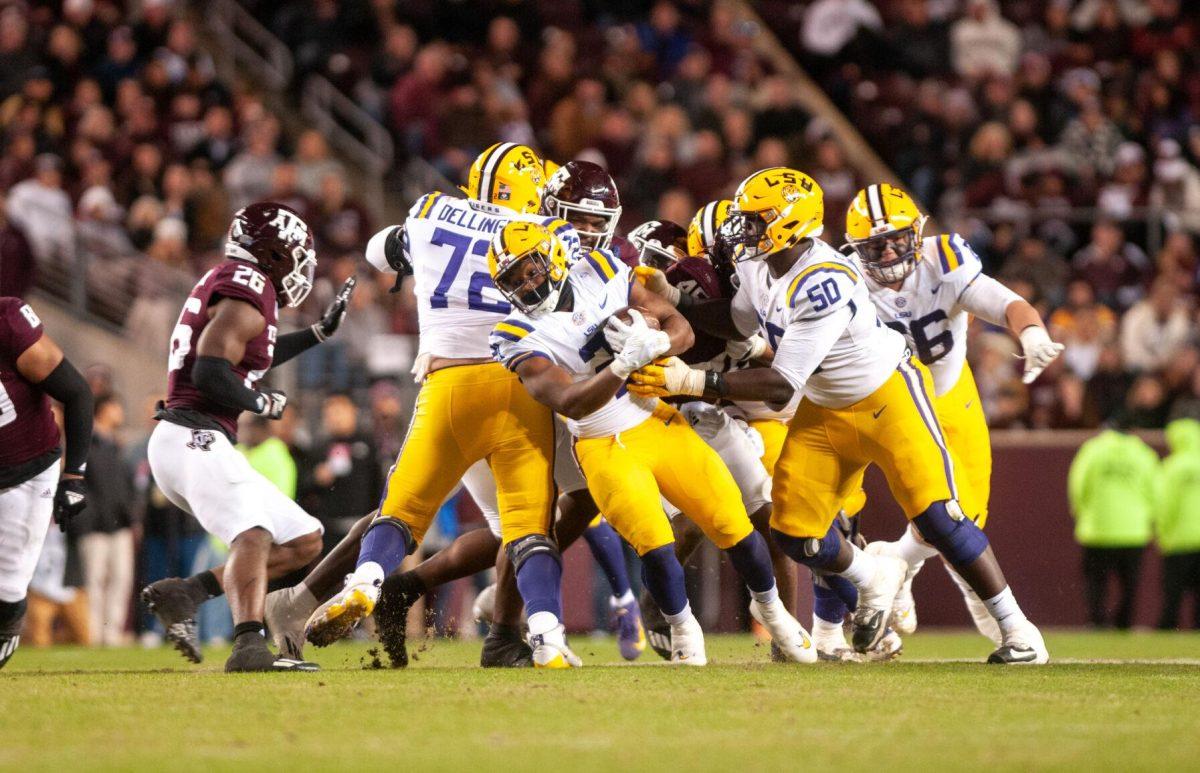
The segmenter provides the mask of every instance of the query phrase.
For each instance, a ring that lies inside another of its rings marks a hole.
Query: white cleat
[[[845,639],[844,631],[840,625],[833,630],[825,630],[814,625],[813,639],[819,660],[827,662],[857,663],[863,661],[863,656],[856,652]]]
[[[906,574],[906,578],[893,603],[889,624],[898,633],[905,636],[913,634],[917,629],[917,614],[915,608],[915,602],[912,592],[912,585],[916,574],[923,562],[914,567],[910,566]],[[894,549],[894,544],[890,542],[877,541],[867,545],[866,552],[878,556],[887,556],[899,558]]]
[[[858,605],[853,614],[852,640],[855,650],[861,653],[868,653],[887,633],[887,625],[895,599],[903,586],[908,566],[903,560],[878,554],[876,576],[864,587],[859,589]]]
[[[578,668],[583,666],[581,659],[572,652],[566,643],[564,626],[560,624],[554,629],[544,634],[530,636],[529,643],[532,650],[532,656],[534,668],[539,669],[559,669]]]
[[[817,659],[817,651],[810,637],[801,624],[792,616],[778,599],[769,604],[762,604],[752,599],[750,605],[750,612],[753,618],[766,628],[771,635],[772,642],[788,661],[799,663],[814,663]]]
[[[492,583],[477,594],[472,605],[472,613],[475,622],[490,625],[494,619],[494,607],[497,584]]]
[[[1002,645],[987,658],[988,664],[1019,665],[1040,665],[1049,662],[1049,655],[1041,633],[1033,623],[1027,620],[1004,637]]]
[[[309,642],[318,647],[327,646],[347,636],[359,622],[373,613],[380,591],[380,582],[355,581],[352,574],[349,584],[323,604],[310,616],[305,627],[305,637]]]
[[[305,627],[309,614],[313,610],[301,608],[291,600],[289,589],[282,589],[266,594],[264,622],[280,655],[285,658],[303,662],[303,650],[305,642]]]
[[[696,618],[692,616],[681,624],[671,626],[671,654],[670,663],[688,666],[705,666],[707,662],[703,631]]]
[[[903,643],[901,638],[895,630],[889,628],[885,634],[875,646],[869,652],[865,654],[864,659],[869,662],[885,662],[897,659],[901,655]]]

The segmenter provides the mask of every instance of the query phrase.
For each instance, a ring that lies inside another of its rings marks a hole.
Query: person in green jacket
[[[1115,576],[1119,587],[1119,602],[1113,625],[1122,630],[1131,626],[1142,555],[1151,538],[1159,465],[1157,454],[1139,437],[1109,428],[1084,443],[1071,464],[1068,476],[1068,495],[1075,524],[1075,537],[1083,549],[1083,570],[1089,619],[1093,626],[1104,627],[1107,623],[1105,590],[1109,575]]]
[[[297,466],[285,442],[272,434],[269,418],[246,413],[239,429],[241,441],[237,447],[254,469],[265,477],[289,498],[295,499],[297,490]]]
[[[1162,463],[1155,530],[1159,549],[1163,556],[1163,604],[1158,628],[1171,630],[1178,627],[1180,606],[1189,590],[1193,597],[1193,628],[1200,628],[1200,421],[1186,418],[1173,421],[1166,427],[1166,438],[1170,454]]]

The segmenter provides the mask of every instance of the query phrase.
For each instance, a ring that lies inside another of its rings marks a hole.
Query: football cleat
[[[238,637],[235,641],[233,650],[225,665],[226,673],[249,672],[292,671],[310,672],[319,671],[319,666],[315,663],[275,655],[268,647],[265,639],[261,634],[249,633]]]
[[[560,624],[555,629],[543,634],[530,636],[529,645],[532,650],[533,665],[535,669],[565,669],[582,667],[582,661],[571,651],[566,642],[564,626]]]
[[[308,619],[305,629],[305,637],[309,642],[318,647],[327,646],[347,636],[361,620],[373,613],[380,590],[380,583],[374,582],[353,581],[319,607]]]
[[[308,615],[288,602],[287,588],[267,593],[264,610],[264,622],[276,647],[282,656],[299,661],[303,659],[303,649],[305,641],[304,630]]]
[[[859,590],[858,604],[853,614],[852,642],[856,652],[865,653],[872,649],[885,635],[895,598],[904,582],[907,566],[903,560],[887,556],[876,556],[877,568],[874,579]]]
[[[2,669],[15,653],[19,645],[20,635],[14,635],[12,636],[0,636],[0,669]]]
[[[915,566],[910,566],[903,584],[893,603],[889,626],[894,629],[900,634],[905,636],[913,634],[917,629],[917,616],[912,589],[913,580],[923,561]],[[874,555],[898,557],[894,551],[894,543],[881,541],[869,543],[865,552]]]
[[[532,649],[516,629],[492,623],[483,645],[480,662],[482,668],[527,668],[533,666]]]
[[[142,600],[163,626],[167,640],[188,660],[194,663],[201,663],[203,658],[199,643],[196,616],[200,605],[207,599],[183,578],[167,578],[153,583],[145,587],[140,594]]]
[[[657,604],[648,592],[643,590],[640,596],[639,603],[643,624],[649,647],[664,660],[670,661],[672,656],[671,641],[671,626],[663,617]]]
[[[902,639],[895,630],[889,628],[885,634],[874,647],[862,657],[869,662],[886,662],[898,658],[902,652]]]
[[[1040,665],[1048,662],[1049,656],[1042,635],[1034,624],[1027,620],[1004,637],[1003,644],[988,657],[987,663],[1009,665]]]
[[[671,652],[670,663],[688,666],[707,666],[703,629],[693,615],[681,624],[670,626],[671,636]]]
[[[406,668],[409,662],[406,644],[408,614],[415,600],[401,590],[400,575],[393,575],[385,579],[381,587],[378,603],[374,612],[378,638],[389,658],[392,668]]]
[[[817,651],[810,637],[801,624],[789,613],[779,599],[769,604],[763,604],[755,600],[750,603],[751,616],[762,625],[771,635],[772,642],[789,662],[812,663],[817,660]]]
[[[475,622],[491,625],[493,621],[496,590],[496,584],[492,583],[479,592],[475,598],[472,607],[472,613]]]
[[[631,600],[628,604],[616,607],[615,611],[618,645],[621,656],[628,661],[636,660],[646,648],[647,640],[638,603],[636,600]]]

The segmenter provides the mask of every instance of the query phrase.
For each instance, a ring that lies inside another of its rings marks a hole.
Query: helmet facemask
[[[554,196],[546,196],[543,203],[543,209],[553,216],[568,221],[572,225],[579,236],[581,245],[587,249],[607,249],[611,245],[622,209],[620,206],[613,208],[604,207],[601,203],[586,199],[578,203],[566,202]],[[582,219],[603,219],[603,224],[598,227],[590,224],[585,227]]]
[[[285,300],[288,307],[299,307],[310,293],[313,287],[317,261],[315,251],[301,246],[294,246],[289,254],[280,255],[279,260],[293,260],[293,269],[281,279],[280,291]]]
[[[557,272],[546,254],[532,247],[524,253],[509,260],[504,268],[494,278],[495,285],[512,306],[533,318],[556,308],[566,279],[566,272]],[[558,279],[554,278],[555,273],[562,273]]]
[[[721,229],[721,237],[729,248],[734,262],[753,261],[763,260],[769,256],[773,246],[767,235],[767,228],[773,217],[773,212],[768,211],[756,212],[743,212],[733,208]]]
[[[865,270],[876,282],[886,285],[901,282],[914,270],[917,258],[917,249],[920,242],[920,229],[918,225],[912,227],[880,233],[864,239],[850,242],[851,246],[857,254]]]

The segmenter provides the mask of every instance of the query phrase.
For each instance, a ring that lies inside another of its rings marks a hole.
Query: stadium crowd
[[[1196,301],[1200,220],[1200,84],[1195,13],[1176,0],[1053,0],[1049,2],[817,0],[801,3],[760,0],[752,5],[939,223],[966,236],[991,272],[1036,304],[1067,353],[1031,390],[1023,386],[1015,341],[976,322],[970,352],[989,420],[995,427],[1090,428],[1110,423],[1154,429],[1177,417],[1200,418],[1200,326]],[[610,169],[623,195],[625,230],[654,217],[686,224],[700,204],[728,195],[749,170],[782,164],[805,169],[824,187],[827,204],[826,239],[840,244],[844,207],[863,183],[828,122],[803,110],[796,87],[753,44],[761,30],[718,1],[482,3],[317,1],[243,3],[295,54],[299,84],[307,73],[322,73],[391,129],[402,157],[423,159],[450,181],[460,181],[475,154],[497,140],[531,143],[553,159],[590,158]],[[0,294],[22,296],[38,282],[52,290],[83,277],[89,312],[124,327],[131,340],[150,350],[164,350],[179,303],[170,289],[188,285],[215,260],[232,210],[265,197],[296,207],[316,228],[322,280],[300,316],[321,308],[345,277],[362,270],[361,248],[378,224],[319,131],[286,134],[257,91],[221,82],[182,3],[144,0],[136,14],[109,0],[66,0],[60,4],[9,3],[0,17]],[[394,456],[407,407],[377,350],[416,329],[412,296],[387,293],[392,280],[364,274],[342,337],[300,359],[300,384],[318,397],[306,419],[285,422],[262,456],[280,461],[284,445],[297,470],[282,476],[311,511],[335,521],[344,503],[329,500],[330,481],[352,474],[377,485],[381,462]],[[133,526],[140,528],[141,573],[174,572],[206,547],[195,524],[178,511],[157,516],[139,433],[115,415],[135,408],[107,398],[97,403],[122,448],[107,448],[99,430],[97,453],[123,458],[130,478],[69,541],[83,559],[92,596],[131,595]],[[367,462],[356,456],[362,446],[378,456]]]

